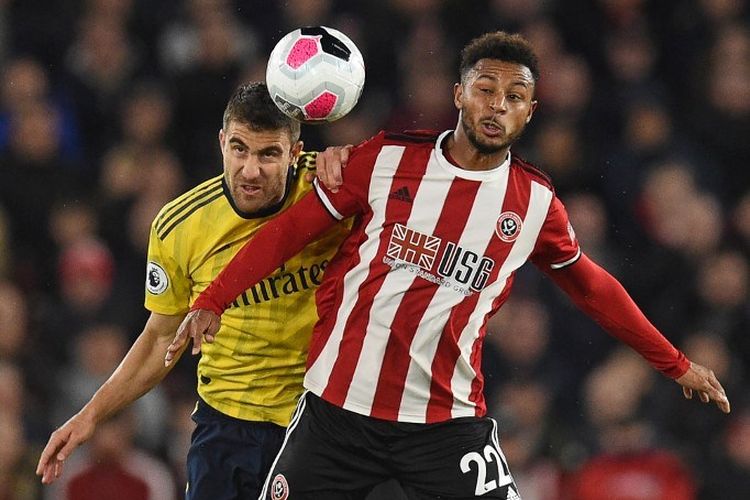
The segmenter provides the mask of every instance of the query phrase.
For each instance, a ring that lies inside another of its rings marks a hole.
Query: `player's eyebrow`
[[[229,139],[229,143],[232,144],[237,144],[247,148],[248,147],[246,143],[240,139],[236,137],[230,137]]]
[[[273,144],[260,149],[259,153],[262,154],[267,154],[272,153],[279,154],[283,153],[283,148],[279,145]]]

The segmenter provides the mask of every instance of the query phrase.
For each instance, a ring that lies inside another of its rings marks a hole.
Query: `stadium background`
[[[50,431],[79,409],[120,360],[144,324],[143,277],[148,224],[161,205],[191,185],[221,171],[217,134],[225,101],[239,82],[264,77],[265,56],[282,35],[297,26],[326,24],[346,32],[362,50],[368,67],[364,97],[352,114],[338,123],[302,129],[309,149],[360,141],[382,128],[451,128],[456,118],[451,96],[459,48],[473,36],[494,29],[519,30],[531,39],[541,57],[540,107],[516,151],[551,174],[586,252],[620,278],[657,326],[692,358],[715,369],[733,404],[733,413],[725,417],[715,407],[683,400],[678,386],[660,376],[579,313],[534,268],[520,272],[513,298],[490,324],[485,359],[490,413],[500,420],[502,444],[526,500],[620,498],[590,492],[629,491],[632,499],[750,498],[749,320],[750,188],[750,38],[746,0],[443,0],[289,0],[284,2],[212,0],[4,0],[0,2],[0,437],[0,500],[45,498],[32,469]],[[98,460],[146,464],[150,481],[182,491],[194,387],[194,360],[185,357],[160,387],[98,433],[88,452],[79,450],[65,474]],[[92,469],[88,485],[102,479],[105,469]],[[47,498],[61,494],[48,487]]]

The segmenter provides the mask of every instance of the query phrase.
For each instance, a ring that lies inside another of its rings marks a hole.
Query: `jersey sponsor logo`
[[[150,260],[147,265],[146,278],[146,288],[148,292],[154,295],[160,295],[168,288],[169,284],[168,276],[164,269],[158,264]]]
[[[277,474],[274,478],[272,482],[271,489],[271,500],[286,500],[289,496],[289,487],[286,479],[283,474]]]
[[[419,232],[400,224],[395,224],[383,261],[394,270],[404,270],[412,272],[421,278],[441,286],[452,289],[467,296],[482,290],[486,285],[495,263],[493,259],[464,248],[451,241],[444,241],[438,237]]]
[[[424,269],[428,270],[432,268],[438,251],[440,247],[441,239],[437,237],[420,233],[400,224],[395,224],[393,232],[386,253],[389,257],[416,265]]]
[[[510,243],[516,240],[520,233],[522,226],[522,221],[519,215],[511,211],[505,211],[499,217],[496,226],[496,233],[499,238],[506,243]]]
[[[317,287],[321,284],[324,271],[330,261],[326,259],[318,263],[314,263],[308,266],[304,265],[295,270],[290,270],[284,265],[275,273],[244,292],[228,307],[234,308],[263,303]]]

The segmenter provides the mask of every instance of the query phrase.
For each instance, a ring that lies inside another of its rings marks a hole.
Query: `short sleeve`
[[[327,210],[334,218],[341,220],[353,215],[366,212],[369,208],[368,197],[369,187],[377,156],[381,148],[383,140],[382,133],[366,141],[354,148],[350,154],[349,160],[342,173],[343,177],[343,184],[336,193],[331,192],[316,178],[314,182],[314,189],[320,200]]]
[[[178,265],[174,258],[175,251],[169,247],[174,244],[171,239],[164,241],[157,236],[154,225],[152,224],[149,241],[145,288],[145,308],[153,312],[168,315],[174,315],[186,313],[189,309],[191,294],[190,282],[185,273],[183,266]]]
[[[570,223],[566,209],[557,196],[553,196],[547,216],[541,230],[537,242],[530,259],[533,263],[545,271],[563,268],[576,262],[581,257],[581,250],[574,231]]]

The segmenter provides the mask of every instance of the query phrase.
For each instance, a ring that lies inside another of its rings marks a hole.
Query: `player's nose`
[[[258,162],[251,158],[243,163],[240,173],[246,179],[254,179],[260,176],[260,166]]]

